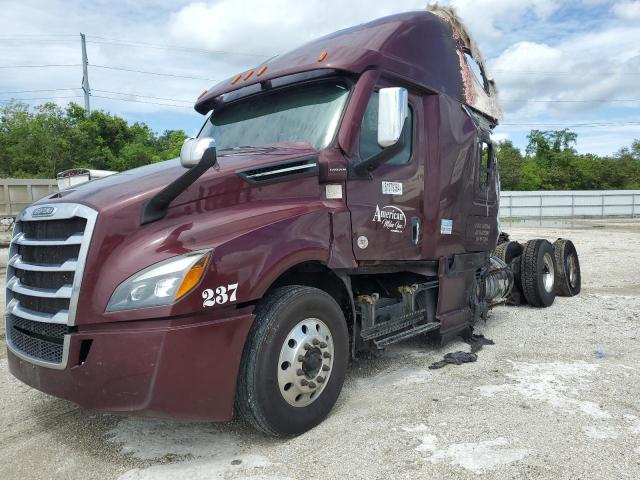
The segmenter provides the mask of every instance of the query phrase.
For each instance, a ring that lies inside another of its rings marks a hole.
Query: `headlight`
[[[210,256],[210,251],[192,253],[155,264],[139,272],[120,284],[113,294],[107,306],[107,311],[109,312],[169,305],[180,299],[198,285],[206,269]]]

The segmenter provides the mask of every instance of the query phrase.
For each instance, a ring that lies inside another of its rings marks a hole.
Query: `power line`
[[[181,102],[191,104],[196,103],[192,100],[174,99],[175,98],[159,97],[139,94],[137,93],[122,92],[105,90],[93,89],[91,91],[106,93],[121,95],[127,95],[136,97],[149,98],[159,100],[164,100],[176,102]]]
[[[70,98],[79,98],[83,96],[81,95],[74,95],[70,96],[65,96],[43,97],[38,97],[20,98],[0,99],[0,102],[9,103],[16,101],[20,101],[43,100],[63,99]]]
[[[83,66],[80,64],[40,64],[38,65],[8,65],[0,66],[0,68],[6,69],[11,68],[36,68],[59,67],[76,67]]]
[[[32,90],[10,91],[0,91],[0,94],[17,94],[30,93],[45,92],[62,91],[66,91],[77,90],[81,88],[79,87],[73,87],[71,88],[66,88],[46,89]]]
[[[625,126],[631,126],[640,125],[640,122],[628,122],[624,121],[614,122],[604,122],[600,122],[568,123],[502,123],[501,126],[509,126],[532,127],[550,127],[573,128],[583,128],[602,127]]]
[[[513,73],[517,74],[538,75],[576,75],[576,71],[538,71],[530,70],[532,71],[522,70],[491,70],[490,73]],[[594,75],[600,75],[604,76],[611,75],[633,75],[635,76],[640,75],[640,72],[611,72],[603,71],[601,72],[587,72],[585,73],[591,76]]]
[[[186,105],[178,105],[165,103],[153,102],[144,101],[140,100],[126,99],[108,96],[92,95],[92,98],[97,98],[115,100],[127,102],[141,103],[148,104],[166,106],[174,107],[179,108],[192,108]]]
[[[136,42],[124,40],[110,39],[98,36],[90,36],[86,43],[128,46],[132,46],[142,48],[162,49],[173,50],[186,51],[205,54],[215,54],[234,55],[264,58],[268,57],[270,55],[257,53],[222,50],[213,50],[201,49],[176,45],[164,44],[157,44],[142,42]],[[92,40],[95,38],[100,40]]]
[[[620,99],[586,100],[541,100],[533,99],[531,100],[527,100],[528,102],[537,103],[604,103],[625,102],[640,102],[640,99]]]
[[[144,71],[126,68],[120,67],[116,67],[103,65],[89,64],[91,67],[122,71],[144,74],[150,75],[163,76],[178,78],[190,79],[197,80],[214,81],[214,82],[219,80],[208,78],[182,75],[158,72]]]
[[[76,35],[74,34],[37,34],[33,33],[35,34],[0,34],[0,40],[4,37],[10,37],[8,38],[14,37],[18,38],[33,37],[76,37]]]

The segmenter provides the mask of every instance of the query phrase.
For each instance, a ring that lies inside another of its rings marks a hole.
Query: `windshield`
[[[213,113],[200,133],[200,137],[213,137],[216,141],[216,146],[221,149],[245,146],[262,146],[282,142],[300,141],[310,143],[315,149],[321,149],[327,146],[334,137],[349,91],[346,83],[339,81],[327,81],[322,83],[307,84],[276,91],[234,102]]]

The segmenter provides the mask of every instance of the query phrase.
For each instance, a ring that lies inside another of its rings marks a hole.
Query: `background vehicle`
[[[194,108],[203,114],[213,111],[197,138],[186,140],[179,160],[146,166],[58,192],[25,209],[17,221],[10,252],[7,287],[7,337],[10,371],[26,384],[89,408],[222,421],[232,418],[235,403],[242,416],[262,431],[276,435],[298,434],[312,428],[329,413],[340,392],[350,356],[429,332],[445,340],[469,330],[493,306],[507,301],[548,307],[557,293],[577,294],[580,284],[578,257],[570,241],[531,240],[522,247],[504,235],[494,257],[491,253],[498,242],[498,175],[490,134],[500,117],[492,82],[487,79],[480,53],[449,9],[393,15],[329,35],[221,83],[201,95]]]

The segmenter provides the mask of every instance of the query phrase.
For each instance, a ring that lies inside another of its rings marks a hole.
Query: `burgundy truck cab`
[[[58,192],[25,209],[17,219],[8,264],[6,333],[10,372],[28,385],[91,409],[220,421],[231,419],[235,402],[244,419],[267,433],[296,434],[314,426],[327,415],[340,392],[348,357],[366,348],[380,348],[410,336],[432,332],[446,339],[463,331],[511,291],[513,276],[504,262],[488,260],[497,242],[498,184],[490,137],[498,116],[493,85],[486,79],[475,47],[451,12],[442,9],[396,15],[331,34],[214,86],[197,100],[196,111],[210,115],[198,136],[183,148],[183,165],[177,159],[132,170]],[[471,69],[472,56],[480,62],[479,79]]]

